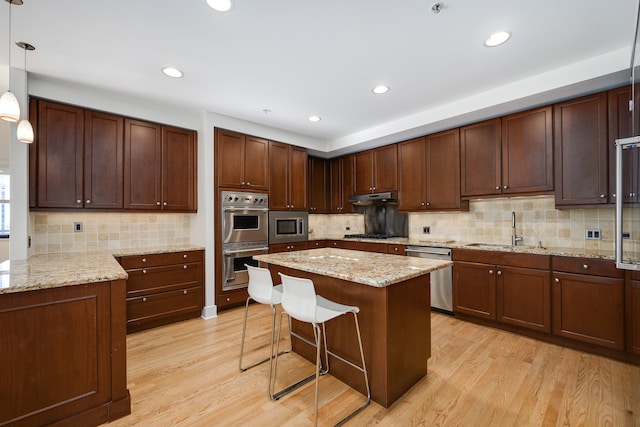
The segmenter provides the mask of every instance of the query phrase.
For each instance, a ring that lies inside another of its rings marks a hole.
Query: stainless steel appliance
[[[248,283],[248,275],[245,264],[257,266],[257,262],[252,259],[253,255],[268,253],[268,194],[222,191],[221,196],[222,221],[221,225],[222,237],[222,271],[223,277],[222,290],[226,291],[246,287]]]
[[[268,240],[269,244],[287,243],[304,241],[308,240],[308,213],[304,211],[271,211],[269,214],[269,227]]]
[[[430,273],[431,303],[432,310],[449,314],[453,314],[452,287],[452,268],[450,266],[443,269],[437,270]],[[405,255],[410,256],[430,259],[451,261],[452,248],[413,246],[407,246]]]

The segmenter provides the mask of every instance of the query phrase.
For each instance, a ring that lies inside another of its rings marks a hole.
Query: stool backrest
[[[283,286],[282,307],[289,315],[297,320],[310,323],[316,323],[316,295],[313,281],[309,279],[289,276],[279,273],[281,277]]]
[[[252,299],[263,304],[272,304],[273,281],[269,270],[265,268],[256,267],[246,264],[245,264],[249,275],[248,292]]]

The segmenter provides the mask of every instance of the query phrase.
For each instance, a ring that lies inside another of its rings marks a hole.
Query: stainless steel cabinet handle
[[[588,264],[583,264],[582,268],[586,270],[590,267],[589,266]]]

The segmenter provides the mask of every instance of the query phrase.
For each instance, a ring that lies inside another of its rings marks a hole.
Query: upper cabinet
[[[277,142],[269,141],[269,208],[272,210],[291,210],[304,211],[308,210],[307,187],[308,159],[307,150],[303,148]]]
[[[467,126],[461,128],[461,192],[464,197],[480,196],[534,194],[550,192],[554,189],[553,174],[553,157],[552,110],[550,106],[514,114]]]
[[[603,92],[555,104],[554,109],[555,181],[555,203],[558,207],[604,204],[608,202],[607,163],[607,93]]]
[[[353,154],[353,165],[354,170],[353,175],[353,190],[354,194],[367,194],[378,192],[397,191],[397,144],[389,145],[366,151]]]
[[[196,145],[195,132],[138,120],[125,119],[124,193],[126,209],[180,211],[197,211],[196,167]]]
[[[348,155],[329,160],[329,204],[331,213],[352,213],[353,209],[352,205],[348,200],[352,193],[353,189],[353,159],[354,155]]]
[[[631,100],[631,90],[629,85],[617,89],[613,89],[608,92],[608,126],[609,134],[607,143],[609,160],[608,164],[609,176],[609,203],[615,203],[617,195],[616,192],[616,147],[615,143],[616,139],[629,137],[632,136],[632,115],[629,109],[629,104]],[[622,192],[623,202],[628,203],[634,203],[638,201],[639,185],[638,179],[639,175],[640,159],[639,161],[637,150],[630,150],[629,154],[624,155],[622,159],[624,175],[622,181]]]
[[[29,162],[31,167],[37,169],[31,172],[31,176],[37,179],[37,195],[31,197],[32,207],[49,208],[74,208],[123,209],[123,118],[112,115],[61,104],[41,100],[32,102],[32,106],[37,103],[37,143],[33,152],[36,158]],[[36,187],[30,187],[33,192]]]
[[[403,142],[398,144],[398,209],[408,211],[435,210],[461,210],[468,209],[468,201],[461,202],[460,193],[460,164],[459,133],[458,129],[451,130]]]
[[[268,160],[268,150],[269,144],[267,140],[221,129],[216,129],[216,155],[217,185],[220,187],[241,188],[255,190],[268,190],[269,185]]]
[[[329,181],[328,178],[328,167],[326,159],[311,156],[308,158],[309,168],[308,190],[309,198],[309,213],[328,213],[329,207],[327,189]]]

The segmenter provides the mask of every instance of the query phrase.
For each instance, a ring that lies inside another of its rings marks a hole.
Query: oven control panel
[[[235,192],[224,191],[222,194],[222,202],[223,206],[252,206],[264,208],[268,208],[268,195],[261,193]]]

